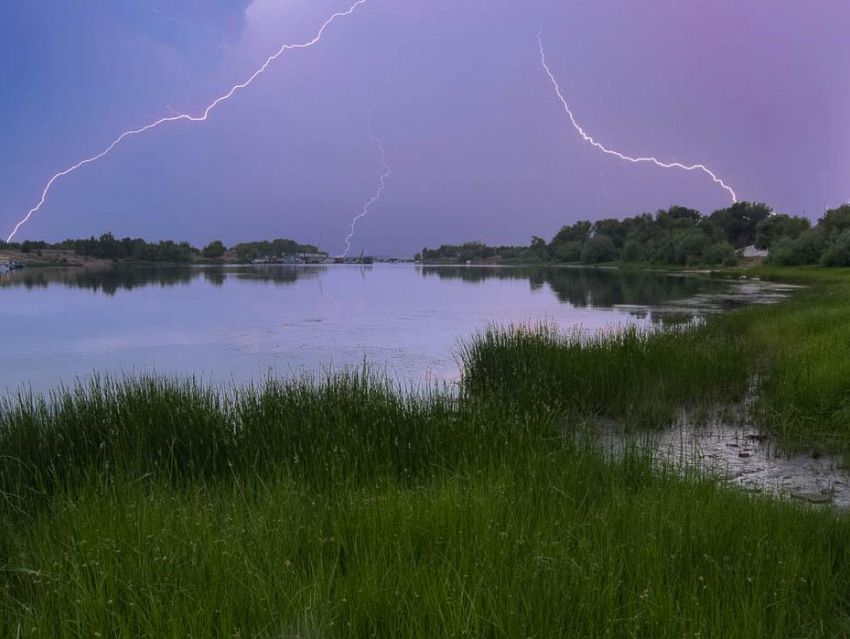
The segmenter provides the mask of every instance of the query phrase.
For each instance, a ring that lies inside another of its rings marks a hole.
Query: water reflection
[[[73,289],[85,289],[113,296],[119,291],[129,291],[150,286],[169,287],[190,285],[195,280],[202,279],[213,286],[222,287],[229,278],[278,285],[292,285],[300,279],[319,278],[326,267],[309,267],[286,265],[264,265],[258,266],[168,267],[58,268],[29,268],[0,275],[0,288],[14,288],[39,289],[57,286]]]
[[[527,282],[531,292],[550,290],[558,303],[581,309],[618,309],[640,320],[666,324],[688,323],[713,310],[724,310],[753,301],[741,296],[733,284],[726,280],[716,280],[661,273],[607,269],[551,267],[507,267],[419,266],[415,271],[404,266],[397,266],[408,273],[462,285],[479,285],[487,282],[496,283]],[[109,296],[146,287],[187,287],[200,280],[219,289],[231,281],[289,286],[301,280],[316,280],[322,291],[322,278],[335,266],[273,265],[244,265],[238,266],[173,267],[53,268],[31,268],[0,275],[0,288],[44,289],[53,286],[94,291]],[[358,268],[357,278],[364,282],[374,273],[372,265]],[[355,275],[350,266],[349,276]]]
[[[458,341],[491,324],[551,322],[565,329],[604,330],[623,325],[654,326],[693,321],[725,306],[768,299],[764,285],[672,276],[664,274],[564,268],[424,267],[378,264],[361,268],[348,265],[304,265],[26,269],[0,276],[0,334],[12,337],[0,341],[0,391],[25,385],[44,390],[99,372],[152,371],[163,374],[208,375],[241,383],[261,379],[273,371],[281,374],[320,373],[331,367],[360,366],[365,360],[401,380],[456,379],[459,373],[453,354]]]
[[[533,292],[548,286],[560,302],[578,308],[642,307],[629,310],[633,315],[645,319],[649,314],[647,307],[657,307],[700,296],[726,296],[732,288],[729,281],[666,274],[654,272],[583,268],[553,267],[454,267],[424,266],[420,268],[424,277],[437,277],[443,280],[460,280],[467,283],[475,284],[493,280],[527,280]],[[694,312],[681,309],[671,310],[663,314],[665,322],[687,322],[694,318]]]
[[[493,280],[527,281],[532,292],[548,287],[560,302],[579,308],[610,308],[616,306],[653,306],[701,295],[721,294],[729,291],[729,282],[646,272],[597,269],[545,267],[458,267],[425,266],[417,268],[425,278],[436,277],[442,280],[456,280],[468,284],[477,284]],[[71,268],[29,268],[0,275],[0,288],[21,287],[28,289],[46,288],[53,285],[69,288],[90,290],[108,295],[150,286],[168,287],[188,285],[199,278],[215,286],[222,286],[230,279],[280,285],[293,284],[299,280],[320,278],[331,266],[263,265],[259,266]],[[366,278],[373,267],[367,266],[360,269],[360,278]]]

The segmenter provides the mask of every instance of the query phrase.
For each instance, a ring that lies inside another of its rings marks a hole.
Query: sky
[[[352,250],[381,254],[411,254],[423,247],[478,239],[492,244],[527,243],[533,234],[549,239],[561,226],[578,220],[631,215],[679,204],[709,212],[729,204],[728,194],[704,174],[626,163],[585,144],[570,124],[540,63],[536,33],[542,28],[550,66],[579,123],[598,141],[627,155],[653,155],[666,162],[704,163],[746,200],[766,202],[781,212],[817,217],[850,197],[850,0],[369,0],[349,16],[332,23],[316,47],[284,53],[254,84],[217,108],[204,123],[174,122],[125,141],[108,156],[56,181],[45,203],[15,238],[53,240],[102,234],[225,244],[286,236],[340,254],[352,219],[377,190],[382,159],[370,136],[368,123],[384,145],[392,173],[380,200],[358,224]],[[42,0],[0,5],[0,231],[4,237],[39,199],[49,177],[104,149],[118,134],[177,112],[195,114],[253,72],[283,44],[309,41],[331,13],[349,8],[349,0]]]

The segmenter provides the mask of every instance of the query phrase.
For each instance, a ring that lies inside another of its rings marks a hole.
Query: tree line
[[[288,239],[276,239],[272,241],[241,243],[229,248],[217,239],[200,249],[187,242],[177,242],[170,240],[155,242],[148,242],[140,238],[116,238],[110,233],[106,233],[97,238],[93,236],[87,239],[69,239],[62,242],[52,244],[44,241],[26,241],[18,243],[10,243],[0,242],[0,249],[16,250],[26,254],[31,253],[40,254],[45,250],[59,250],[72,252],[76,255],[107,260],[121,260],[149,262],[183,263],[201,260],[217,260],[225,257],[228,252],[239,261],[303,253],[318,253],[318,248],[312,245],[298,243]]]
[[[528,246],[491,247],[479,242],[441,246],[436,249],[425,248],[416,257],[429,262],[515,261],[596,264],[611,262],[643,263],[682,266],[732,266],[738,262],[741,249],[752,246],[768,252],[768,261],[781,265],[820,264],[824,266],[850,266],[850,204],[827,210],[813,227],[808,218],[776,213],[764,203],[740,202],[705,216],[696,210],[679,206],[622,219],[610,218],[593,222],[586,220],[562,227],[549,242],[535,235]]]

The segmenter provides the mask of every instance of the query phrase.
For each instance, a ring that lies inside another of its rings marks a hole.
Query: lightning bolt
[[[351,241],[355,233],[357,222],[361,219],[367,216],[372,206],[378,202],[385,188],[387,179],[391,176],[392,172],[391,167],[388,165],[386,152],[382,142],[375,134],[372,127],[372,118],[374,110],[370,112],[369,123],[369,135],[379,150],[383,169],[378,189],[368,202],[364,206],[361,213],[354,218],[351,223],[351,229],[344,241],[346,246],[344,251],[342,257],[346,257],[351,249]]]
[[[736,192],[713,172],[702,164],[687,165],[676,162],[669,163],[663,162],[654,157],[632,157],[608,148],[586,133],[577,121],[564,96],[557,81],[548,64],[542,34],[538,32],[538,39],[541,63],[552,84],[559,99],[574,128],[584,140],[604,153],[632,163],[651,163],[662,168],[669,169],[673,168],[688,171],[700,171],[706,174],[717,184],[730,194],[733,203],[738,201]]]
[[[187,114],[183,114],[162,118],[142,127],[126,131],[119,136],[101,152],[91,157],[87,158],[56,174],[49,180],[43,190],[40,201],[19,221],[5,241],[11,242],[22,226],[28,222],[32,216],[42,208],[52,187],[57,180],[72,173],[85,166],[101,159],[107,155],[127,138],[139,135],[168,123],[183,121],[194,123],[206,121],[212,111],[222,103],[227,101],[238,92],[248,87],[261,75],[282,55],[289,50],[309,48],[320,42],[327,28],[338,19],[349,16],[361,5],[368,0],[357,0],[346,10],[334,13],[323,23],[314,37],[306,42],[294,44],[284,44],[261,65],[247,80],[232,87],[226,93],[212,101],[204,110],[202,115],[194,116]]]

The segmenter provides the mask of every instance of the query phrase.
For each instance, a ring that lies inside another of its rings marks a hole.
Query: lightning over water
[[[604,153],[632,163],[650,163],[665,169],[678,169],[688,171],[699,171],[704,173],[729,194],[733,202],[737,202],[738,198],[736,192],[713,172],[703,164],[686,165],[676,162],[663,162],[654,157],[632,157],[611,149],[598,142],[584,130],[577,121],[564,96],[557,80],[548,64],[542,34],[538,32],[538,39],[541,63],[573,127],[577,131],[584,141],[595,147]]]
[[[113,140],[102,152],[80,161],[68,168],[56,174],[46,183],[39,201],[16,225],[7,238],[6,242],[11,242],[22,226],[26,224],[43,206],[51,189],[57,180],[103,158],[129,137],[136,136],[169,123],[183,121],[194,123],[206,121],[213,110],[243,89],[247,88],[275,62],[281,55],[290,50],[309,48],[320,42],[327,28],[338,19],[351,15],[360,5],[365,4],[368,0],[356,0],[348,9],[334,13],[322,24],[314,37],[306,42],[294,44],[284,44],[274,53],[251,75],[243,82],[235,85],[222,95],[211,102],[200,115],[179,114],[162,118],[142,127],[126,131]]]
[[[372,127],[372,115],[370,112],[369,129],[369,134],[378,149],[379,149],[383,171],[380,177],[380,183],[378,189],[368,202],[364,206],[360,214],[352,219],[350,231],[345,240],[345,248],[342,257],[346,257],[351,249],[351,241],[355,233],[358,221],[366,217],[370,211],[371,207],[379,201],[386,185],[386,180],[392,175],[392,171],[387,161],[387,156],[385,148],[381,140],[375,134]]]

